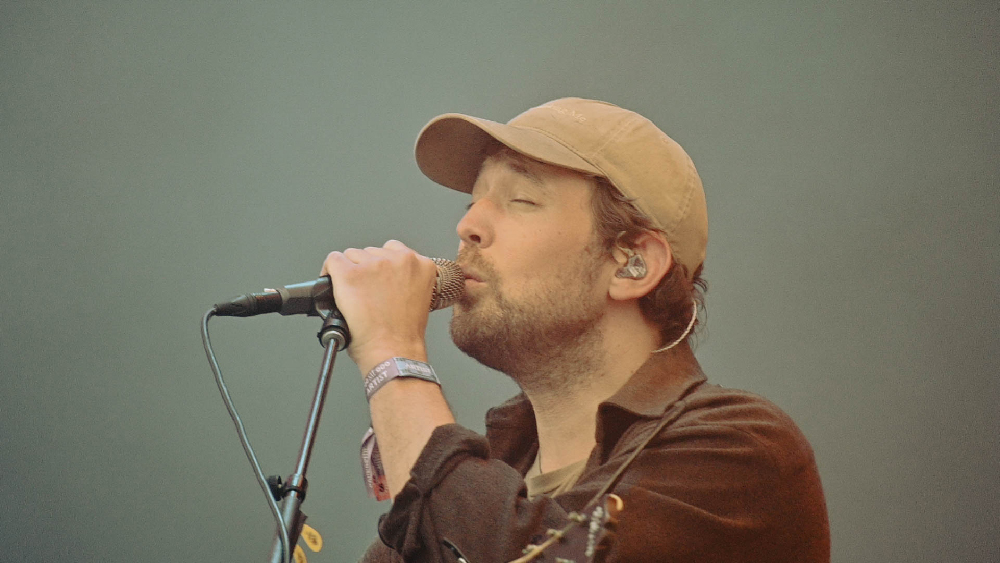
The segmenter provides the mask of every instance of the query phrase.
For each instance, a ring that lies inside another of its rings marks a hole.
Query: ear
[[[609,289],[609,297],[615,300],[624,301],[638,299],[651,292],[660,282],[669,270],[672,264],[672,254],[669,244],[661,233],[647,231],[638,237],[630,249],[635,253],[641,255],[646,265],[647,273],[640,279],[613,277]],[[628,258],[621,250],[614,249],[613,254],[619,268],[626,266]]]

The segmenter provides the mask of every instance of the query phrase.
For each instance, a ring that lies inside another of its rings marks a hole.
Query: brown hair
[[[666,344],[679,338],[690,323],[694,304],[699,308],[699,314],[689,338],[701,324],[705,317],[704,296],[708,284],[701,277],[703,265],[699,266],[690,279],[687,268],[674,259],[670,268],[655,288],[639,300],[640,309],[646,318],[660,327],[661,344]],[[611,256],[617,246],[631,247],[640,235],[648,231],[663,233],[662,229],[657,228],[650,219],[641,212],[604,177],[596,177],[596,188],[593,193],[592,204],[594,214],[596,235],[605,252]]]

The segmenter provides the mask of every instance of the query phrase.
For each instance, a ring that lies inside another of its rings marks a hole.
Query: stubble
[[[537,291],[514,300],[505,294],[504,281],[490,263],[477,254],[467,252],[459,255],[459,261],[472,268],[484,278],[485,285],[477,296],[465,295],[455,306],[450,328],[452,338],[458,348],[484,365],[507,374],[524,389],[543,391],[563,389],[579,381],[572,375],[592,370],[598,357],[601,340],[599,323],[604,313],[604,304],[594,299],[592,290],[599,274],[601,252],[595,248],[586,249],[559,277],[537,285]]]

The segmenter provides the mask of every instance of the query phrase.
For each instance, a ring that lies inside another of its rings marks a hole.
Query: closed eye
[[[527,205],[537,205],[537,203],[529,200],[519,199],[514,199],[510,202],[529,204]]]

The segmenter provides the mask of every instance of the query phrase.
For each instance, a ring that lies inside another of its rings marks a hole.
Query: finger
[[[388,257],[392,255],[392,252],[383,247],[377,247],[369,246],[364,249],[365,252],[374,257]]]
[[[353,265],[355,263],[345,256],[343,252],[338,251],[334,251],[329,253],[321,269],[320,276],[330,275],[332,271],[336,270],[340,271]]]
[[[389,240],[381,247],[367,247],[363,249],[367,256],[363,257],[360,256],[356,257],[348,253],[348,257],[354,259],[359,262],[382,258],[389,259],[395,261],[408,256],[415,256],[418,260],[424,257],[414,251],[398,240]]]
[[[368,247],[364,249],[350,248],[345,250],[343,254],[354,263],[358,264],[369,261],[380,256],[372,250],[382,251],[381,250],[373,247]]]
[[[399,241],[394,239],[389,239],[383,246],[384,249],[395,251],[412,251],[405,244]]]
[[[399,252],[385,247],[379,247],[369,246],[362,249],[352,248],[347,249],[343,252],[347,257],[352,259],[357,263],[363,262],[375,258],[389,257]],[[402,249],[411,252],[408,248],[402,245]]]
[[[418,264],[419,262],[424,268],[433,263],[430,259],[409,248],[403,243],[395,239],[391,239],[384,244],[381,250],[386,253],[399,257],[414,257]]]

